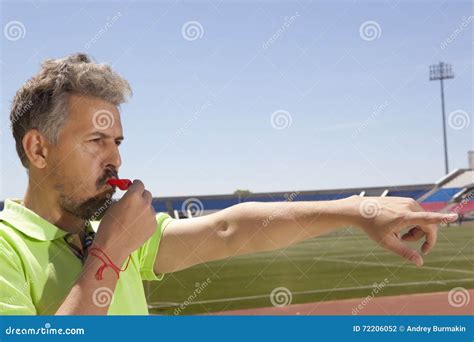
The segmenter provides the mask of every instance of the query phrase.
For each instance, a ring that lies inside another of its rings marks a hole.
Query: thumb
[[[417,251],[410,248],[406,245],[398,238],[394,235],[388,235],[384,240],[382,246],[391,251],[405,259],[413,263],[417,266],[423,266],[423,259]]]

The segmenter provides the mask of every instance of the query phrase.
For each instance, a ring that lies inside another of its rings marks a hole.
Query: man
[[[86,55],[78,54],[61,59],[45,61],[39,73],[22,86],[14,98],[11,113],[11,124],[18,154],[28,174],[28,187],[23,200],[6,200],[0,219],[0,313],[8,314],[148,314],[142,280],[162,280],[163,274],[184,269],[197,264],[238,255],[281,248],[348,226],[358,227],[382,246],[419,266],[424,262],[421,255],[404,244],[402,240],[415,241],[425,237],[421,252],[427,253],[436,243],[436,223],[455,221],[457,216],[425,212],[414,200],[406,198],[364,198],[356,196],[334,201],[279,203],[242,203],[213,214],[192,219],[174,220],[164,213],[156,214],[151,206],[152,196],[140,180],[135,180],[121,199],[115,202],[110,199],[116,189],[106,181],[117,177],[121,162],[119,146],[123,139],[119,107],[131,93],[129,84],[106,65],[93,63]],[[89,222],[100,220],[96,235]],[[400,237],[400,231],[407,228],[408,232]]]

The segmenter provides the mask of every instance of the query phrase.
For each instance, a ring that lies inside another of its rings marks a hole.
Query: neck
[[[64,211],[59,204],[58,195],[54,192],[49,192],[45,191],[38,186],[35,187],[30,180],[23,201],[23,205],[37,214],[52,224],[61,229],[70,233],[75,234],[84,230],[85,221]]]

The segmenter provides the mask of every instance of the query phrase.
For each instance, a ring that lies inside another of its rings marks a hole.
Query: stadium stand
[[[366,196],[388,196],[409,197],[418,201],[425,210],[439,212],[453,211],[463,215],[463,219],[474,219],[474,171],[470,169],[459,169],[452,172],[435,183],[431,184],[379,187],[309,191],[278,192],[266,193],[252,193],[244,197],[233,195],[198,196],[184,197],[166,197],[154,198],[153,205],[156,211],[167,212],[175,218],[180,218],[204,215],[229,207],[238,203],[254,201],[266,202],[277,201],[318,201],[345,198],[353,195]]]

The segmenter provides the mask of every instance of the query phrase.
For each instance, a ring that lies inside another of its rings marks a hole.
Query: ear
[[[49,144],[47,140],[39,131],[35,129],[31,129],[23,136],[22,143],[23,147],[31,165],[32,165],[39,169],[43,169],[47,166],[46,159],[48,151]]]

